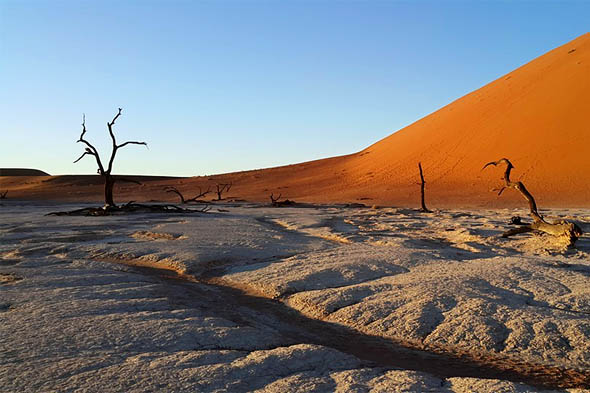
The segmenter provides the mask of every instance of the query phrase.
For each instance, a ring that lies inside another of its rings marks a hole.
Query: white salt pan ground
[[[166,268],[193,275],[207,282],[227,285],[280,301],[310,317],[345,325],[365,334],[380,336],[419,348],[486,359],[507,358],[526,365],[557,366],[590,374],[590,239],[583,237],[574,249],[566,250],[546,237],[528,234],[509,239],[499,238],[513,214],[525,215],[525,210],[478,212],[447,211],[425,214],[403,209],[324,208],[286,209],[222,206],[230,212],[201,215],[141,215],[106,217],[47,217],[42,214],[55,210],[67,210],[73,206],[34,206],[9,201],[0,207],[0,391],[252,391],[343,391],[521,392],[538,390],[529,386],[506,381],[460,377],[442,379],[428,373],[380,367],[338,350],[299,339],[285,323],[259,310],[233,304],[230,296],[209,285],[165,279],[120,263]],[[579,220],[584,229],[590,231],[590,212],[569,210],[550,213]]]

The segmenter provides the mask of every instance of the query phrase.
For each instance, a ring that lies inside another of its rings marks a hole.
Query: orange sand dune
[[[463,97],[356,154],[275,168],[226,174],[209,177],[147,179],[143,186],[122,183],[116,194],[120,200],[174,200],[176,196],[163,192],[164,185],[174,185],[189,195],[199,188],[232,181],[234,185],[228,196],[255,201],[267,200],[271,192],[299,201],[322,202],[361,202],[368,204],[415,206],[419,204],[418,161],[422,162],[427,183],[427,203],[434,208],[444,206],[486,206],[526,205],[514,190],[508,190],[500,197],[489,190],[500,185],[503,168],[489,168],[482,172],[481,168],[487,162],[506,157],[514,163],[513,178],[522,180],[536,198],[540,206],[590,206],[590,34],[586,34],[557,48],[487,85]],[[1,179],[0,189],[9,189],[15,198],[100,199],[101,187],[81,185],[90,177],[64,177],[56,183],[51,178]]]

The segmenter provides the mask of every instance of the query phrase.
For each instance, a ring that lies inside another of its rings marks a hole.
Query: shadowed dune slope
[[[300,201],[327,202],[350,202],[361,201],[367,204],[419,205],[419,178],[417,165],[420,160],[424,168],[427,185],[427,203],[431,206],[481,206],[526,205],[514,190],[508,190],[499,198],[491,189],[500,185],[503,168],[488,168],[482,172],[481,168],[486,163],[506,156],[514,163],[513,178],[522,180],[541,206],[590,206],[590,34],[587,33],[568,43],[549,52],[355,154],[282,167],[187,179],[154,180],[149,186],[121,189],[120,198],[173,200],[174,196],[161,191],[165,184],[175,185],[189,194],[201,187],[232,181],[234,186],[228,196],[252,200],[267,200],[271,192]],[[38,197],[50,196],[49,182],[20,188],[19,197],[34,189]],[[92,194],[78,191],[79,196]],[[140,193],[149,190],[150,196]]]

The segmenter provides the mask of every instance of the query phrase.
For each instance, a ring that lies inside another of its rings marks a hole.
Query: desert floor
[[[527,216],[524,209],[419,212],[410,209],[315,206],[300,208],[274,208],[251,204],[217,204],[206,214],[142,214],[100,217],[45,216],[47,212],[74,209],[80,205],[5,200],[0,209],[0,391],[144,391],[385,392],[408,391],[437,392],[523,392],[556,390],[580,393],[590,386],[590,237],[584,236],[569,250],[545,235],[526,234],[507,239],[500,237],[514,215]],[[548,218],[575,218],[585,231],[590,231],[590,210],[560,210],[542,211]]]

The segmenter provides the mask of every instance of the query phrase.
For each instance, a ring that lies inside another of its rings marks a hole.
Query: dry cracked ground
[[[51,391],[308,392],[483,392],[590,391],[590,335],[590,238],[583,237],[569,250],[546,236],[526,234],[507,239],[500,237],[514,215],[526,216],[524,210],[416,212],[408,209],[319,206],[304,208],[271,208],[245,204],[216,206],[207,214],[141,214],[105,217],[66,217],[44,216],[50,211],[72,209],[79,206],[47,205],[8,201],[0,207],[0,391],[21,392]],[[574,218],[589,232],[590,210],[557,210],[544,213],[555,218]]]

